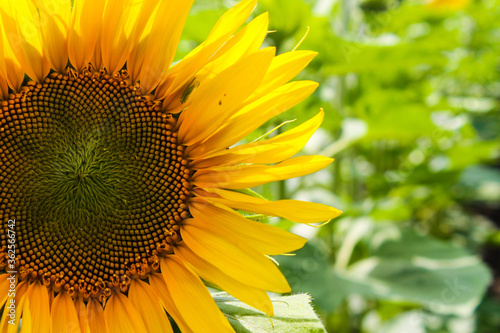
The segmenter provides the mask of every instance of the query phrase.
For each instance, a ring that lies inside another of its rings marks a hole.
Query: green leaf
[[[310,332],[326,332],[320,320],[311,305],[311,296],[307,294],[301,294],[277,297],[272,298],[275,315],[274,317],[269,317],[265,314],[239,301],[226,293],[217,293],[213,295],[216,302],[220,309],[228,319],[236,332],[243,332],[247,333],[252,332],[301,332],[305,333]]]
[[[487,267],[475,256],[471,255],[461,248],[424,235],[420,235],[414,231],[391,226],[387,228],[382,228],[371,238],[377,242],[371,257],[356,263],[349,268],[348,275],[370,284],[377,295],[382,298],[389,299],[412,301],[425,307],[436,313],[469,316],[480,302],[491,279],[491,275]]]
[[[316,305],[320,308],[327,311],[332,311],[336,309],[346,297],[352,294],[356,294],[371,295],[371,290],[370,286],[353,281],[338,274],[328,262],[328,249],[319,246],[309,241],[303,248],[295,252],[296,256],[282,256],[276,259],[281,263],[279,267],[287,279],[292,288],[293,292],[308,292],[314,297]]]
[[[463,171],[460,177],[460,186],[463,188],[464,198],[471,201],[478,201],[482,200],[494,203],[500,201],[500,171],[492,167],[480,166],[470,166]]]
[[[499,143],[496,139],[491,141],[471,142],[461,142],[456,144],[447,151],[447,155],[451,161],[452,167],[455,169],[462,169],[474,164],[479,164],[480,162],[495,158],[498,154]]]
[[[280,267],[289,281],[294,291],[309,291],[315,298],[317,304],[325,309],[332,310],[348,295],[358,294],[377,299],[409,302],[440,314],[470,316],[480,302],[491,280],[491,274],[485,264],[477,257],[470,254],[464,249],[427,236],[418,234],[414,231],[392,225],[382,226],[378,225],[369,237],[369,256],[352,264],[344,269],[335,269],[328,264],[327,255],[318,247],[307,245],[292,258],[280,258]]]

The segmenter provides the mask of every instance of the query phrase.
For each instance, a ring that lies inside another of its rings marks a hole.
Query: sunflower
[[[219,310],[205,284],[209,282],[259,310],[273,316],[273,306],[266,291],[289,293],[291,288],[269,256],[287,253],[303,246],[306,240],[276,227],[246,218],[240,211],[281,217],[300,223],[315,223],[339,216],[339,210],[320,204],[289,200],[270,201],[248,194],[246,188],[312,173],[330,164],[332,159],[320,156],[293,157],[321,124],[323,111],[299,126],[269,139],[233,146],[266,121],[304,100],[318,85],[309,81],[288,82],[314,58],[314,51],[293,51],[276,56],[274,47],[260,48],[268,30],[268,14],[260,15],[240,29],[257,3],[253,0],[243,0],[220,18],[205,41],[179,62],[172,64],[183,26],[193,1],[125,0],[58,0],[0,0],[0,48],[0,213],[2,224],[0,263],[1,332],[17,332],[18,327],[27,332],[172,332],[169,315],[183,332],[232,332],[229,322]]]

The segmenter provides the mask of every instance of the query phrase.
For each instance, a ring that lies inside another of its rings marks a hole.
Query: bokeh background
[[[314,298],[314,306],[329,332],[419,333],[424,332],[500,332],[500,76],[500,0],[436,0],[432,1],[398,0],[260,0],[255,15],[268,11],[270,16],[270,32],[264,44],[277,47],[278,54],[294,49],[309,29],[307,36],[297,49],[316,50],[319,54],[298,78],[318,81],[321,87],[309,99],[265,125],[251,140],[282,124],[271,136],[302,123],[323,108],[326,114],[324,124],[303,150],[303,154],[320,154],[336,158],[329,168],[309,176],[258,188],[269,199],[291,198],[319,202],[337,207],[344,212],[342,216],[319,228],[297,225],[285,220],[271,219],[267,221],[309,238],[308,244],[293,257],[282,256],[277,258],[295,293],[308,291]],[[237,1],[197,0],[189,17],[177,58],[181,57],[204,40],[219,16]]]

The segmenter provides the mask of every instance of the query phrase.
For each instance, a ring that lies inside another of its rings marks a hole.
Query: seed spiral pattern
[[[22,279],[38,279],[56,291],[63,288],[71,293],[79,293],[86,297],[106,298],[114,287],[126,292],[131,277],[144,277],[149,271],[159,269],[158,255],[171,253],[172,246],[180,240],[179,223],[189,215],[187,204],[190,194],[190,171],[182,145],[178,144],[175,119],[160,112],[161,105],[148,96],[142,96],[139,86],[129,87],[127,72],[123,71],[112,76],[90,70],[83,73],[52,74],[42,83],[29,82],[21,93],[11,95],[9,99],[1,103],[0,124],[0,219],[2,223],[0,269],[6,266],[7,221],[16,219],[16,265]]]

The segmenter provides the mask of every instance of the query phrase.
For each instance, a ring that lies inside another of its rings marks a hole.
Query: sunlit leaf
[[[228,319],[236,332],[254,333],[267,332],[302,332],[307,333],[326,332],[320,320],[311,305],[311,297],[306,294],[300,294],[288,296],[276,297],[272,297],[275,315],[274,317],[269,317],[265,314],[256,310],[225,293],[212,294],[218,306]]]

